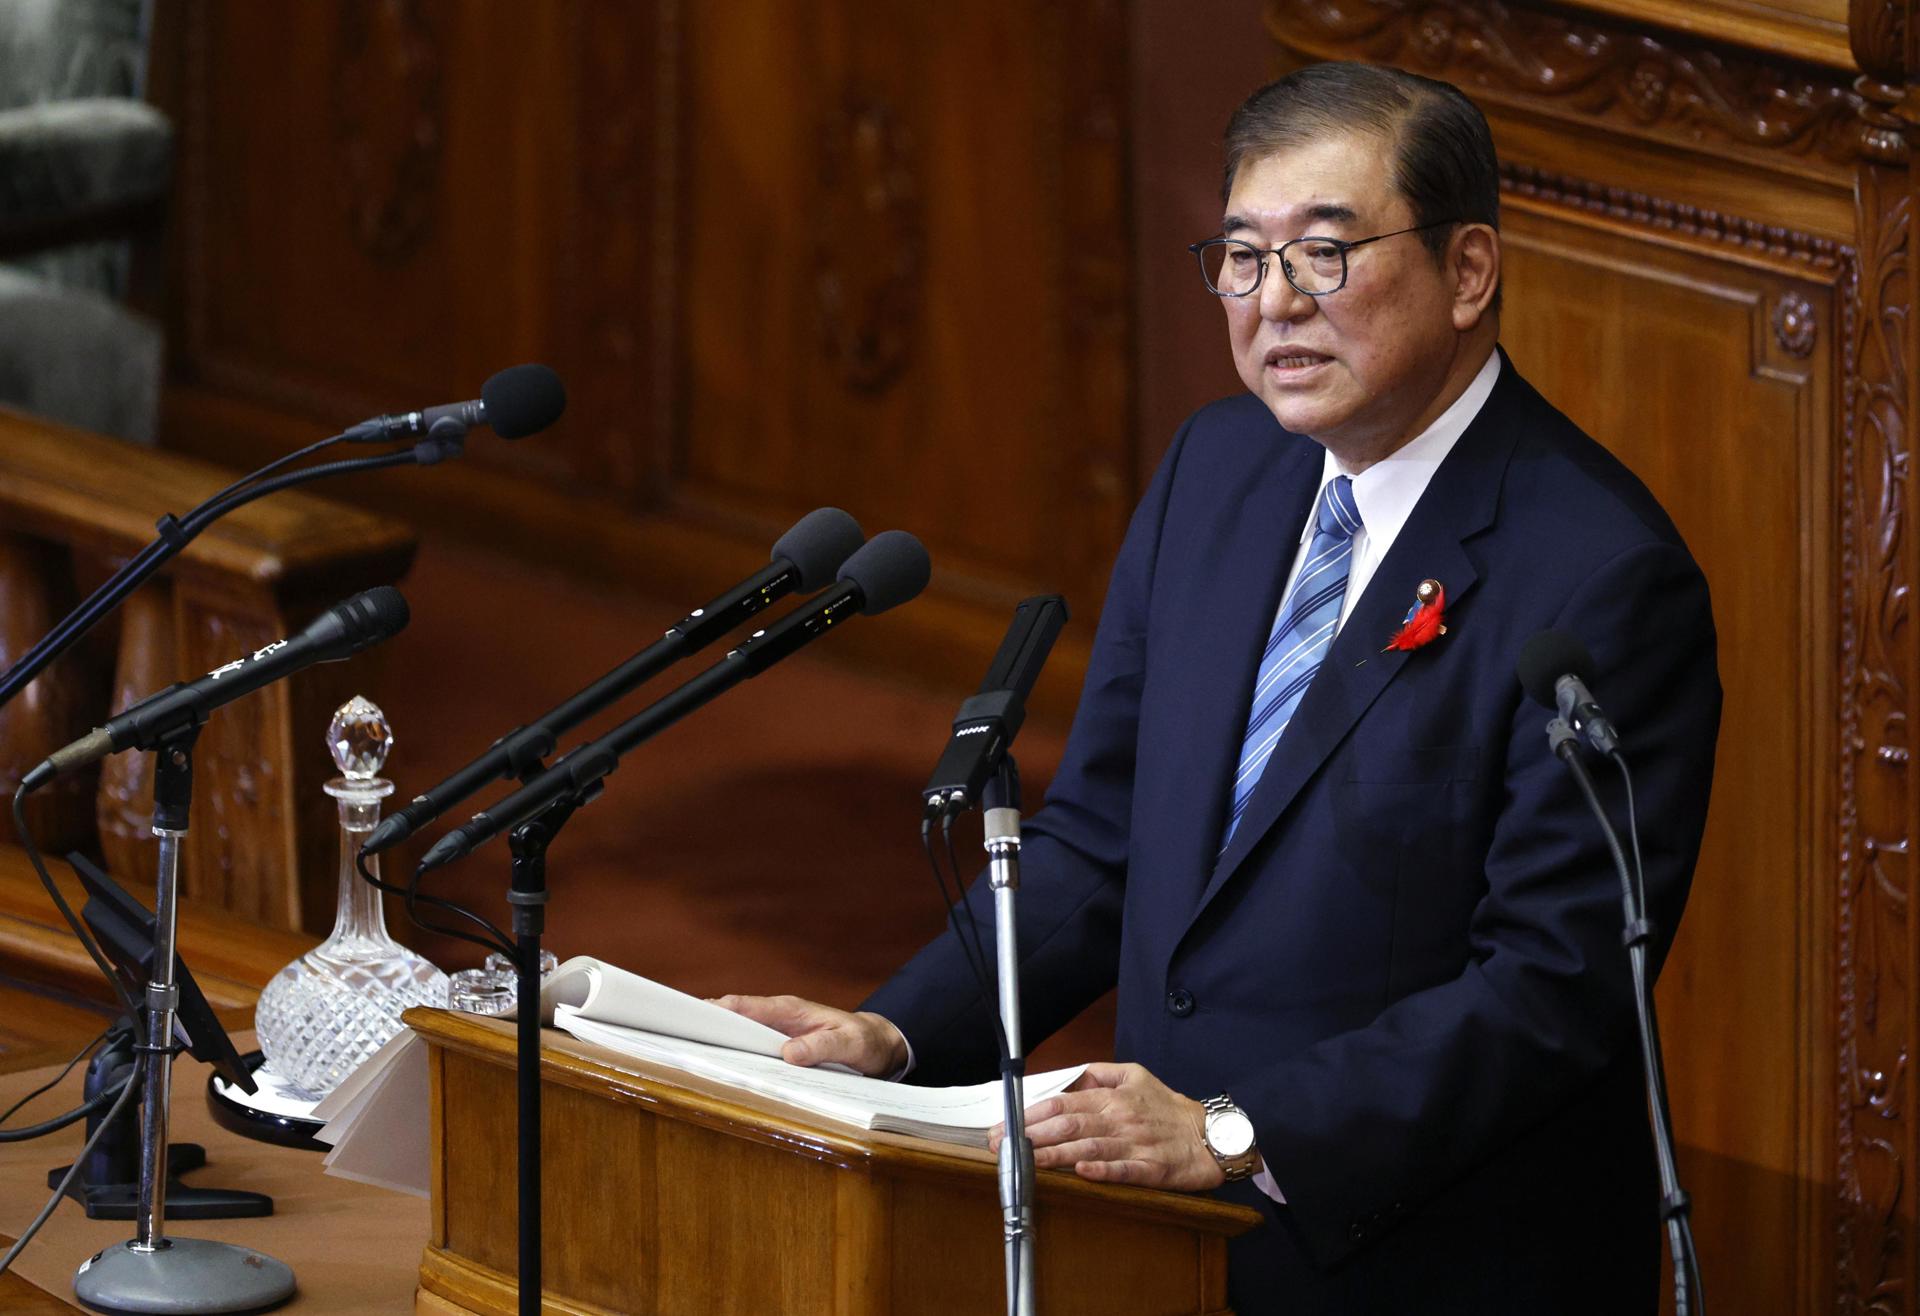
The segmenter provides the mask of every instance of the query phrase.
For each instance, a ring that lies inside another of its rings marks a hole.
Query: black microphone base
[[[178,1176],[203,1168],[207,1162],[204,1147],[194,1143],[169,1143],[165,1157],[169,1172],[165,1195],[167,1218],[191,1220],[263,1217],[273,1214],[274,1204],[270,1195],[242,1190],[188,1186],[181,1183]],[[126,1221],[135,1219],[138,1202],[138,1182],[88,1183],[84,1170],[67,1189],[65,1195],[80,1203],[89,1219]],[[70,1166],[62,1166],[47,1172],[48,1188],[58,1188]]]

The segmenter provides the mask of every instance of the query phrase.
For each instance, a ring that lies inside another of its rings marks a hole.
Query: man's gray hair
[[[1453,85],[1390,67],[1351,62],[1329,62],[1306,66],[1256,90],[1234,113],[1226,131],[1223,199],[1230,195],[1240,165],[1286,149],[1344,133],[1361,132],[1377,136],[1394,151],[1393,182],[1411,208],[1415,225],[1439,225],[1419,235],[1437,261],[1445,252],[1452,230],[1441,222],[1453,220],[1499,226],[1498,162],[1489,127],[1480,110]]]

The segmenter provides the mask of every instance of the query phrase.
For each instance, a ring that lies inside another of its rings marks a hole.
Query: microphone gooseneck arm
[[[863,598],[858,589],[843,586],[749,638],[718,662],[597,739],[575,748],[520,788],[461,826],[443,835],[421,859],[418,871],[423,873],[461,858],[486,841],[535,817],[562,798],[579,795],[584,803],[616,768],[622,756],[734,686],[755,675],[859,612]]]
[[[781,560],[768,566],[738,587],[669,628],[661,638],[534,721],[507,733],[472,761],[385,818],[368,837],[363,849],[377,855],[402,841],[484,787],[503,778],[525,779],[539,772],[561,735],[604,709],[677,662],[792,591],[800,582],[800,570]]]
[[[446,456],[446,440],[429,437],[408,451],[332,462],[283,474],[269,480],[230,486],[180,518],[164,515],[157,524],[158,537],[135,555],[20,658],[0,679],[0,707],[4,707],[35,677],[216,520],[243,505],[277,491],[332,476],[410,464],[430,465]]]

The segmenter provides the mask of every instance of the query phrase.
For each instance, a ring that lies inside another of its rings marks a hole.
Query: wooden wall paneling
[[[705,6],[689,14],[687,40],[688,182],[685,319],[689,361],[682,499],[778,523],[836,498],[925,537],[942,577],[1052,581],[1084,604],[1097,595],[1133,491],[1125,457],[1124,251],[1101,220],[1123,209],[1116,156],[1117,102],[1076,103],[1063,71],[1098,57],[1069,40],[1123,32],[1112,5],[1089,7],[1085,26],[1006,3],[938,13],[893,5]],[[975,69],[996,69],[991,96],[968,89]]]
[[[287,449],[323,425],[421,400],[469,395],[488,371],[518,357],[546,358],[569,380],[574,405],[554,434],[510,447],[476,436],[463,468],[358,486],[372,503],[628,586],[703,596],[751,566],[786,524],[817,503],[842,503],[874,529],[903,525],[926,539],[937,566],[930,596],[883,625],[861,626],[834,651],[949,683],[977,681],[1016,598],[1043,588],[1067,592],[1079,618],[1035,702],[1040,710],[1070,707],[1111,558],[1139,488],[1132,445],[1131,288],[1127,249],[1126,12],[1118,0],[1084,0],[1039,11],[1007,1],[940,15],[853,0],[802,9],[746,0],[717,4],[490,6],[357,0],[280,19],[230,2],[164,6],[160,51],[183,134],[167,442],[241,465]],[[402,232],[374,241],[382,214]]]
[[[1777,710],[1831,706],[1836,635],[1830,589],[1801,588],[1833,563],[1832,486],[1838,271],[1751,259],[1706,242],[1661,247],[1581,212],[1526,201],[1507,207],[1507,308],[1502,331],[1519,368],[1588,431],[1602,437],[1656,490],[1709,575],[1719,636],[1726,720],[1705,849],[1677,946],[1660,980],[1661,1023],[1677,1134],[1688,1150],[1685,1183],[1697,1201],[1697,1235],[1714,1303],[1735,1310],[1770,1310],[1786,1294],[1810,1295],[1822,1240],[1825,1131],[1832,1122],[1831,980],[1822,972],[1833,924],[1817,873],[1832,836],[1821,806],[1834,735]],[[1657,803],[1643,800],[1645,834],[1658,835]],[[1752,1249],[1756,1238],[1790,1241],[1791,1246]]]
[[[26,771],[52,751],[86,730],[85,720],[95,691],[86,648],[72,649],[31,681],[0,714],[0,790],[8,803],[0,812],[0,840],[13,844],[17,839],[10,802]],[[0,641],[0,672],[12,667],[76,602],[71,555],[61,546],[19,534],[0,532]],[[25,817],[38,845],[52,854],[91,843],[95,773],[82,773],[55,780],[28,800]]]
[[[150,581],[129,595],[119,609],[120,636],[109,709],[116,714],[175,680],[181,668],[173,620],[173,598],[170,584],[163,578]],[[153,759],[147,754],[122,754],[103,759],[95,805],[101,852],[106,872],[126,876],[156,872],[157,842],[151,831]]]
[[[1267,0],[1212,0],[1206,24],[1195,24],[1190,7],[1149,4],[1133,5],[1129,200],[1133,221],[1136,318],[1133,357],[1137,379],[1136,460],[1141,489],[1149,482],[1179,426],[1201,405],[1243,390],[1229,350],[1220,299],[1206,290],[1187,244],[1219,233],[1222,214],[1220,150],[1225,127],[1239,101],[1273,74],[1271,45],[1256,39],[1224,40],[1223,35],[1259,32]]]

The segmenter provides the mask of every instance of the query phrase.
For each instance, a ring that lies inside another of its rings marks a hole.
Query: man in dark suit
[[[1231,1295],[1239,1312],[1653,1313],[1658,1285],[1657,1203],[1616,877],[1603,843],[1513,673],[1529,637],[1555,627],[1582,639],[1636,768],[1656,966],[1678,923],[1704,823],[1720,702],[1706,583],[1669,520],[1637,479],[1531,389],[1497,345],[1500,256],[1496,162],[1484,119],[1454,88],[1393,70],[1321,64],[1256,92],[1230,125],[1223,238],[1195,246],[1250,394],[1203,408],[1178,434],[1133,521],[1115,568],[1073,733],[1045,805],[1026,825],[1020,919],[1026,1035],[1043,1037],[1118,983],[1117,1057],[1029,1114],[1037,1162],[1099,1180],[1221,1192],[1263,1208],[1269,1223],[1232,1246]],[[993,1017],[950,934],[931,944],[855,1014],[781,997],[728,1001],[796,1035],[787,1058],[937,1082],[979,1081],[995,1072]],[[1386,648],[1420,602],[1442,610],[1417,648]],[[990,898],[979,883],[968,905],[992,947]]]

